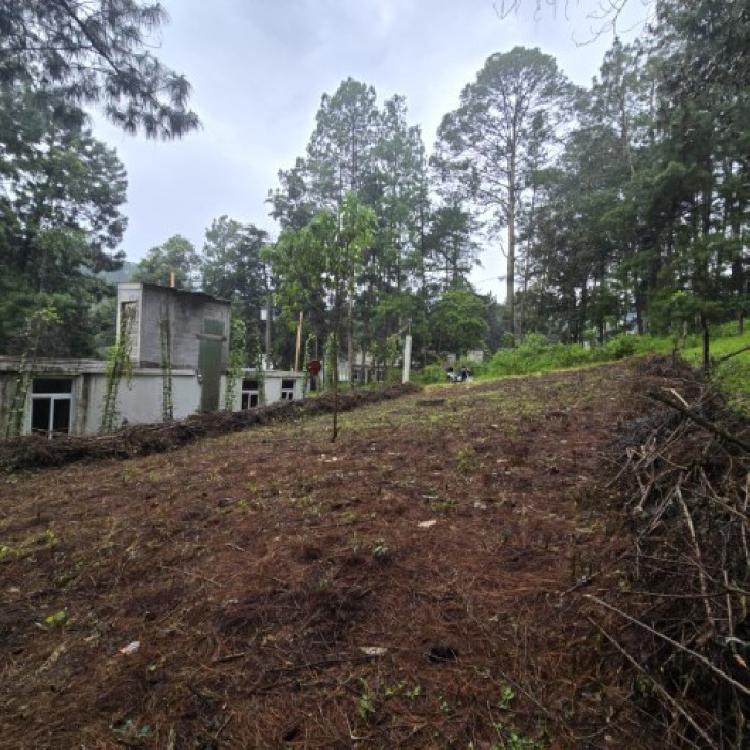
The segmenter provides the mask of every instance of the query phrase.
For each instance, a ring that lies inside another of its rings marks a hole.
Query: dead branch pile
[[[673,367],[667,358],[645,364],[638,381],[638,396],[650,403],[650,414],[622,425],[615,450],[623,468],[612,484],[622,491],[634,542],[631,551],[621,561],[615,582],[601,595],[585,594],[583,613],[590,619],[611,659],[612,680],[624,687],[633,710],[620,717],[634,735],[643,732],[647,723],[663,734],[667,747],[742,748],[750,743],[750,559],[750,422],[728,408],[722,395],[683,363]]]
[[[238,412],[221,411],[196,414],[179,421],[168,423],[136,425],[109,434],[93,436],[66,436],[53,439],[35,435],[0,441],[0,472],[10,473],[19,470],[62,465],[76,461],[109,458],[125,459],[135,456],[163,452],[200,438],[244,430],[256,425],[295,420],[308,416],[332,412],[334,408],[334,393],[325,393],[320,396],[299,401],[287,401]],[[419,392],[421,388],[413,384],[398,384],[375,390],[359,390],[338,394],[338,411],[349,411],[363,405],[396,398],[407,394]]]

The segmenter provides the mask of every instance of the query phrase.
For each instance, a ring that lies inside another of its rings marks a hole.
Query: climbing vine
[[[123,305],[120,320],[120,328],[115,344],[109,349],[105,373],[106,378],[105,391],[102,407],[102,416],[100,426],[100,433],[112,432],[115,428],[118,414],[116,406],[120,383],[124,376],[129,383],[132,377],[132,363],[131,359],[132,339],[132,331],[135,318],[136,307]]]
[[[53,306],[48,306],[36,311],[27,318],[21,337],[25,341],[25,346],[20,358],[18,372],[12,399],[9,408],[5,432],[5,438],[20,436],[23,428],[28,393],[32,379],[41,336],[53,326],[62,323],[57,311]]]
[[[239,316],[233,316],[231,324],[229,355],[229,361],[227,370],[224,409],[231,412],[234,406],[238,381],[241,381],[246,360],[246,332],[247,328],[245,322]]]
[[[302,365],[303,379],[302,385],[303,399],[307,394],[310,376],[309,378],[308,366],[309,362],[315,359],[315,352],[317,348],[317,336],[311,332],[307,337],[304,348]]]
[[[173,420],[172,370],[171,353],[171,328],[168,310],[162,318],[160,324],[161,356],[162,386],[162,422],[170,422]]]

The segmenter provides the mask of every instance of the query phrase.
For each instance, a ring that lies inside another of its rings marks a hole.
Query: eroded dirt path
[[[600,449],[629,405],[630,371],[624,365],[433,391],[343,415],[340,442],[328,443],[329,416],[212,439],[171,453],[128,461],[81,465],[0,480],[0,747],[280,747],[504,747],[516,734],[521,747],[571,744],[563,724],[575,714],[582,692],[569,656],[577,648],[575,623],[562,624],[555,605],[560,594],[584,574],[589,551],[608,540],[609,530],[585,512],[586,498],[603,487]],[[141,644],[130,656],[118,651],[135,640]]]

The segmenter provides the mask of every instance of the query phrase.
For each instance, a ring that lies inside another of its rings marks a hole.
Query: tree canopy
[[[188,108],[190,86],[186,78],[165,66],[149,49],[152,36],[167,19],[166,12],[160,3],[123,0],[4,0],[0,9],[0,83],[25,86],[35,91],[52,88],[62,100],[73,107],[96,103],[111,121],[128,132],[142,132],[148,137],[172,138],[181,136],[199,126],[198,116]]]

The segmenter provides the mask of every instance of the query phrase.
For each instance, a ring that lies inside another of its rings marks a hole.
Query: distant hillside
[[[125,261],[121,269],[114,271],[103,271],[98,274],[99,277],[106,280],[111,283],[116,283],[129,281],[137,268],[137,264],[133,262]]]

